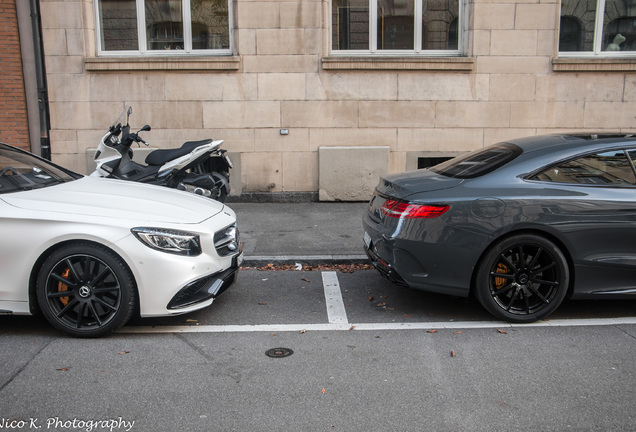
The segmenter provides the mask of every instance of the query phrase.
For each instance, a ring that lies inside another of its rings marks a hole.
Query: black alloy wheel
[[[545,317],[555,311],[567,293],[569,281],[569,270],[566,258],[558,247],[550,241],[540,236],[529,234],[524,234],[503,239],[490,248],[480,263],[476,278],[475,295],[484,308],[498,318],[512,322],[532,322]]]
[[[57,329],[71,335],[81,337],[96,337],[105,335],[117,329],[126,323],[132,315],[136,304],[135,286],[132,274],[121,258],[109,249],[90,243],[75,243],[56,250],[45,260],[38,274],[37,287],[37,296],[40,307],[48,321]]]

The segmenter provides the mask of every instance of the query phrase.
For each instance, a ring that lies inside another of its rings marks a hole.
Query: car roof
[[[634,134],[620,133],[589,133],[585,134],[579,133],[573,134],[556,134],[544,135],[508,140],[507,142],[519,146],[524,153],[541,152],[539,151],[553,152],[556,150],[562,150],[573,149],[585,151],[585,149],[612,147],[632,144],[636,145],[636,137]]]
[[[580,134],[556,134],[544,135],[508,140],[504,144],[511,144],[519,147],[522,151],[520,155],[492,173],[499,175],[506,173],[515,177],[519,175],[526,175],[554,164],[584,154],[621,148],[632,147],[636,148],[636,136],[624,133],[596,133]]]

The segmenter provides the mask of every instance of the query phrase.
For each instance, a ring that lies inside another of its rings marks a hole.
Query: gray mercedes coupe
[[[381,178],[363,220],[365,250],[376,269],[396,284],[433,292],[461,296],[474,295],[484,308],[498,318],[513,322],[531,322],[549,316],[566,297],[581,299],[636,299],[636,136],[621,134],[560,134],[511,140],[466,154],[430,168]]]

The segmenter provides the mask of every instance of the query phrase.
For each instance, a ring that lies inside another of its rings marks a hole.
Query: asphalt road
[[[353,273],[243,270],[236,285],[221,296],[210,308],[184,316],[147,320],[137,319],[111,337],[88,341],[61,336],[38,317],[0,317],[0,429],[79,431],[395,431],[634,431],[636,422],[636,302],[567,302],[549,320],[532,325],[513,326],[495,321],[472,300],[434,295],[395,287],[370,270]],[[286,347],[294,353],[280,358],[267,357],[267,350]]]

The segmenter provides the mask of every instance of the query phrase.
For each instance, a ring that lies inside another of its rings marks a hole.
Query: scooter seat
[[[207,139],[205,140],[185,142],[179,149],[161,149],[155,150],[148,154],[144,162],[148,165],[160,166],[169,161],[185,155],[191,152],[196,148],[211,143],[212,139]]]

